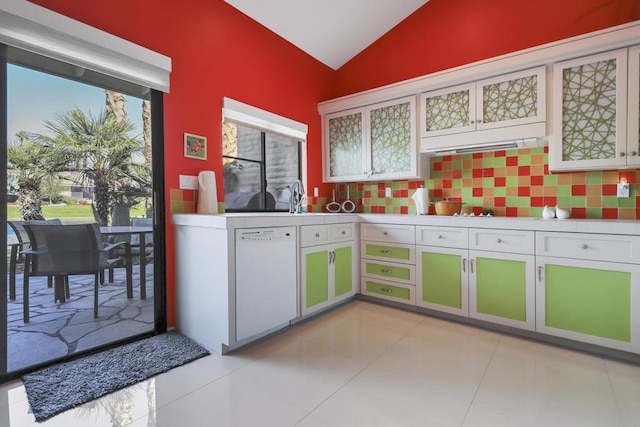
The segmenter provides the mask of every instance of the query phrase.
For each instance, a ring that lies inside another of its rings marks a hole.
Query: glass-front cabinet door
[[[475,121],[476,113],[475,92],[476,88],[475,83],[471,83],[424,93],[421,96],[422,120],[422,137],[431,137],[456,133],[474,131],[476,128]]]
[[[409,175],[416,176],[417,159],[416,112],[415,96],[374,105],[368,110],[370,151],[369,176],[377,178],[383,177],[390,178],[405,176]]]
[[[416,101],[415,95],[403,98],[324,115],[324,182],[340,182],[410,178],[415,178],[419,175],[418,164]]]
[[[366,146],[364,125],[365,111],[364,107],[326,115],[324,119],[325,144],[325,173],[324,180],[330,182],[352,181],[361,180],[366,168],[364,163]]]
[[[626,134],[627,106],[627,48],[554,64],[553,103],[554,114],[553,121],[553,140],[550,146],[550,170],[593,169],[624,166],[628,164],[627,158],[638,156],[637,150],[628,150]]]
[[[477,91],[478,95],[476,100],[477,130],[507,126],[511,126],[546,121],[546,99],[545,92],[546,68],[542,66],[537,68],[492,78],[477,82]]]

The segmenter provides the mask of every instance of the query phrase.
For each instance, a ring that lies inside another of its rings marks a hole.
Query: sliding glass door
[[[6,227],[7,259],[0,280],[4,292],[0,298],[1,344],[0,379],[7,379],[39,366],[165,330],[163,262],[164,258],[162,196],[163,187],[162,94],[144,87],[3,45],[0,79],[2,84],[0,129],[4,140],[1,148],[5,194],[0,220]],[[73,269],[54,265],[44,270],[36,254],[25,257],[25,251],[37,245],[39,251],[63,251],[74,247],[75,241],[53,244],[40,241],[31,226],[59,227],[57,240],[64,239],[65,225],[97,223],[94,239],[97,250],[106,250],[106,265],[86,266],[93,274],[83,274],[83,268]],[[93,269],[99,281],[96,307]]]

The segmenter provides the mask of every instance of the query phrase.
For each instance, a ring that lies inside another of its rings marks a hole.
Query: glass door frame
[[[0,268],[0,287],[2,291],[0,297],[0,384],[19,377],[25,373],[39,369],[47,365],[77,358],[150,336],[166,332],[167,328],[166,313],[166,249],[165,234],[166,214],[165,210],[164,145],[164,117],[163,92],[149,88],[151,105],[152,163],[153,213],[153,236],[154,240],[153,251],[154,324],[150,331],[130,336],[120,340],[110,342],[60,358],[50,360],[43,363],[29,366],[23,369],[7,372],[8,347],[7,316],[8,298],[7,261]],[[0,166],[4,171],[0,176],[0,189],[6,196],[7,180],[8,107],[7,103],[8,93],[7,70],[10,47],[0,43]],[[0,211],[0,223],[7,225],[7,216],[6,197],[2,197],[3,205]],[[0,244],[7,248],[7,231],[0,233]]]

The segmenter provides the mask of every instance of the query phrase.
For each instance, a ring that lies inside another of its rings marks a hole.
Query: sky
[[[55,76],[15,65],[9,64],[7,69],[8,95],[8,142],[17,141],[16,134],[21,131],[37,133],[45,133],[44,120],[54,121],[57,113],[78,108],[86,113],[90,112],[93,116],[97,116],[105,107],[105,96],[104,89]],[[136,130],[131,134],[141,139],[142,127],[142,100],[125,94],[128,120],[134,124]]]

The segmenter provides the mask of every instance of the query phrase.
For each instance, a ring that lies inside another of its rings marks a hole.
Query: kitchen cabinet
[[[519,230],[469,229],[469,317],[522,329],[535,330],[535,293],[534,270],[535,266],[534,249],[535,241],[534,232]]]
[[[421,307],[468,317],[468,233],[467,228],[423,226],[418,226],[416,230],[417,274],[416,297],[416,304]]]
[[[354,224],[336,224],[332,225],[301,226],[301,247],[300,251],[301,267],[301,314],[304,316],[324,309],[354,295],[356,291],[357,277],[357,253],[354,238]]]
[[[420,173],[417,142],[416,97],[411,96],[325,115],[323,120],[324,146],[323,178],[325,182],[342,182],[410,178],[418,177]]]
[[[640,249],[640,237],[577,233],[538,232],[536,236],[536,271],[537,331],[561,337],[631,352],[640,352],[640,329],[634,326],[638,324],[640,313],[639,282],[640,266],[637,261]]]
[[[361,224],[361,292],[366,295],[406,304],[415,305],[415,227],[410,225]]]
[[[629,153],[635,152],[640,154],[640,45],[629,49],[628,54],[628,109],[627,132],[627,145]],[[626,163],[636,165],[640,164],[640,156],[629,156]]]
[[[502,141],[545,136],[546,130],[546,68],[542,66],[536,68],[424,93],[420,94],[421,124],[421,151],[438,150],[461,146],[460,133],[466,133],[463,144]]]
[[[549,165],[551,171],[600,169],[613,168],[640,164],[638,141],[627,140],[627,90],[633,86],[637,87],[637,71],[632,71],[629,75],[635,74],[636,81],[628,86],[627,79],[629,51],[625,48],[613,51],[566,61],[554,64],[553,71],[553,135],[549,149]],[[634,127],[637,134],[637,120]]]

